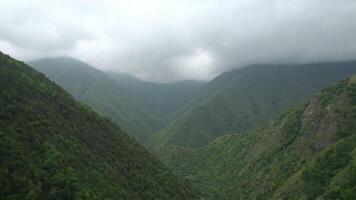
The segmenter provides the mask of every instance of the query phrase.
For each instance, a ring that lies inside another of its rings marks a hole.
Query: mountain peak
[[[85,62],[73,57],[67,56],[59,56],[57,57],[48,57],[35,60],[28,62],[31,65],[44,65],[48,63],[51,63],[51,66],[56,67],[65,67],[69,66],[74,67],[84,67],[93,68],[93,69],[95,68],[86,63]]]

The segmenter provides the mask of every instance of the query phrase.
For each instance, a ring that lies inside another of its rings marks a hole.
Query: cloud
[[[207,80],[226,70],[256,63],[297,63],[333,60],[356,59],[356,22],[356,2],[352,0],[273,0],[269,1],[261,0],[220,1],[216,0],[183,0],[177,1],[161,0],[143,1],[135,0],[125,1],[103,0],[99,1],[91,0],[31,0],[1,0],[0,5],[0,50],[8,52],[17,58],[27,60],[50,56],[68,55],[81,59],[100,69],[131,73],[143,79],[161,82],[167,82],[186,79],[202,79]]]

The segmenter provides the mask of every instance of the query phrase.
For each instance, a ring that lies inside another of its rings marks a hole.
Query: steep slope
[[[0,199],[190,199],[194,198],[191,191],[183,181],[174,176],[140,145],[114,124],[98,115],[89,108],[77,102],[62,89],[44,76],[25,64],[0,53]]]
[[[199,150],[195,150],[173,146],[167,147],[161,155],[161,159],[178,172],[189,177],[208,199],[356,199],[356,193],[356,75],[351,78],[340,82],[321,91],[307,103],[298,106],[283,113],[272,122],[261,128],[245,134],[233,134],[220,137]]]
[[[125,129],[137,139],[142,142],[151,134],[160,129],[163,125],[158,118],[142,106],[130,99],[122,88],[119,87],[116,82],[104,73],[78,60],[67,57],[61,57],[57,58],[49,58],[36,61],[29,63],[33,67],[47,76],[62,87],[77,99],[93,108],[97,112],[111,119]]]
[[[166,122],[170,120],[175,118],[177,113],[185,104],[192,95],[192,93],[205,84],[205,82],[192,80],[189,80],[171,83],[157,83],[145,81],[140,80],[130,75],[125,74],[109,73],[108,75],[114,80],[118,82],[121,87],[125,89],[128,94],[135,100],[155,114],[160,117],[160,119]]]
[[[251,66],[224,73],[216,78],[200,89],[192,99],[186,106],[186,112],[180,117],[171,123],[165,128],[151,137],[147,143],[154,149],[158,149],[167,144],[172,144],[195,148],[205,145],[221,135],[238,132],[244,132],[248,131],[272,117],[284,109],[308,98],[318,90],[335,81],[343,79],[356,72],[356,62],[337,62],[333,63],[324,63],[300,65],[261,65]]]

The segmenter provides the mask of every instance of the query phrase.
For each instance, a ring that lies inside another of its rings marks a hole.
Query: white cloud
[[[208,79],[223,71],[248,64],[267,62],[310,62],[314,61],[352,59],[356,58],[356,22],[356,2],[352,0],[273,0],[269,1],[259,0],[222,1],[218,0],[182,0],[178,1],[162,0],[147,1],[143,0],[50,0],[1,0],[0,5],[0,50],[17,58],[26,60],[49,56],[64,55],[73,56],[102,69],[132,73],[142,78],[157,81],[173,81],[191,78],[200,79]]]

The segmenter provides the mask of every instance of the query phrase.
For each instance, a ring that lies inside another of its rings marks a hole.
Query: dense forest
[[[0,199],[191,199],[195,197],[192,191],[185,181],[175,176],[142,146],[111,121],[100,116],[86,106],[78,102],[60,87],[40,73],[25,64],[0,53],[0,193]]]
[[[159,154],[164,162],[181,175],[188,177],[207,199],[356,199],[356,75],[348,79],[328,87],[317,94],[306,103],[302,103],[284,112],[265,125],[245,134],[228,134],[217,139],[200,149],[191,149],[174,145],[165,147]]]
[[[142,142],[150,135],[163,127],[163,122],[158,117],[141,105],[130,98],[122,87],[118,87],[114,80],[113,80],[107,75],[105,73],[94,68],[85,63],[73,58],[67,57],[60,57],[58,58],[48,58],[35,61],[28,63],[33,67],[47,76],[62,87],[77,99],[83,103],[90,106],[95,111],[104,116],[109,118],[137,139]]]
[[[108,0],[94,1],[76,0],[0,0],[0,200],[356,200],[356,0],[308,0],[276,1],[254,0],[232,1],[210,0],[153,0]]]
[[[194,93],[201,87],[206,84],[206,82],[194,80],[186,80],[177,82],[169,83],[158,83],[147,81],[143,81],[131,75],[125,74],[121,74],[113,72],[107,72],[112,79],[118,83],[118,87],[125,89],[125,92],[134,100],[138,102],[160,118],[164,123],[164,125],[178,117],[181,111]]]
[[[59,57],[57,58],[47,58],[29,62],[30,65],[64,88],[68,92],[81,102],[88,105],[95,111],[102,115],[111,119],[121,127],[127,130],[127,132],[138,140],[143,143],[154,133],[163,128],[170,120],[174,118],[179,110],[188,100],[191,93],[203,85],[205,82],[197,81],[184,81],[175,83],[165,84],[155,83],[142,81],[129,75],[112,72],[105,73],[100,71],[85,63],[70,57]]]
[[[238,132],[240,133],[249,131],[274,117],[277,114],[290,107],[308,99],[319,90],[335,82],[346,78],[356,72],[356,61],[348,62],[335,62],[319,63],[299,65],[255,65],[223,73],[211,81],[195,92],[183,109],[184,111],[179,118],[173,121],[164,128],[149,138],[147,142],[148,146],[153,150],[157,150],[166,145],[176,145],[193,148],[198,148],[207,144],[220,136]]]
[[[331,62],[297,65],[253,65],[223,73],[207,83],[195,81],[184,81],[166,84],[143,81],[129,75],[112,72],[102,72],[76,59],[68,57],[61,57],[57,58],[47,58],[28,63],[61,86],[81,102],[91,107],[100,114],[111,119],[141,143],[155,151],[168,144],[195,148],[203,146],[220,136],[237,132],[246,132],[258,126],[288,108],[308,99],[319,90],[337,81],[356,73],[356,61],[342,62]]]
[[[72,58],[45,59],[30,63],[48,76],[51,80],[24,63],[0,54],[0,104],[2,108],[0,114],[0,199],[7,199],[301,199],[355,199],[356,190],[355,139],[356,127],[356,76],[331,84],[338,80],[343,79],[356,72],[356,62],[342,62],[284,66],[266,65],[252,66],[224,73],[207,83],[190,81],[169,84],[149,83],[124,75],[106,74]],[[152,153],[145,149],[141,144],[147,144]],[[162,98],[162,102],[157,102],[154,98]],[[137,138],[140,144],[128,134]],[[74,97],[61,88],[68,90]],[[327,89],[318,90],[328,85]]]

